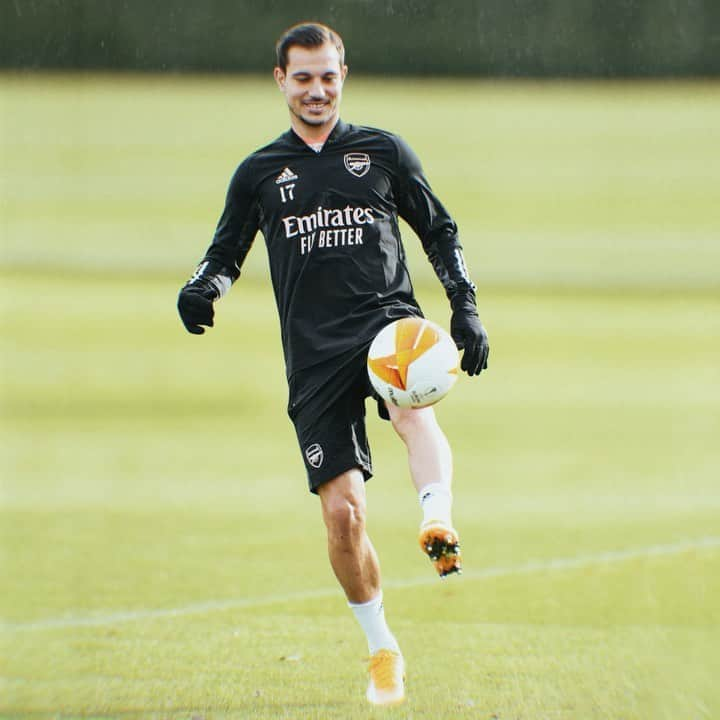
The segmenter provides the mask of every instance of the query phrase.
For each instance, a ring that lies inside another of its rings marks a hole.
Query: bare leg
[[[387,404],[393,427],[406,445],[412,481],[419,494],[424,517],[418,538],[421,549],[427,554],[440,576],[461,572],[462,566],[458,533],[453,529],[451,517],[452,501],[451,487],[452,477],[452,455],[447,439],[438,424],[432,408],[414,409],[403,409]]]
[[[350,606],[366,636],[371,657],[370,668],[370,680],[366,697],[373,705],[393,705],[404,701],[404,662],[397,642],[386,623],[380,586],[380,570],[377,556],[365,530],[366,505],[363,474],[357,469],[352,469],[323,484],[318,491],[321,500],[323,517],[327,528],[329,558],[336,576],[344,590]]]
[[[415,488],[419,492],[431,484],[440,484],[450,490],[452,479],[452,457],[450,447],[446,437],[437,422],[434,411],[431,407],[419,409],[397,408],[389,402],[387,405],[393,427],[406,445],[411,476]]]
[[[361,470],[351,469],[319,487],[323,517],[327,530],[329,559],[334,572],[350,603],[365,603],[379,595],[380,589],[380,568],[376,553],[366,532],[365,526],[366,508],[364,480]]]

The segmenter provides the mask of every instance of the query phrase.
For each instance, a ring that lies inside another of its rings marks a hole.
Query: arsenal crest
[[[370,158],[368,154],[364,153],[348,153],[344,155],[344,163],[347,170],[353,175],[359,178],[364,176],[368,171],[370,167]]]
[[[322,448],[318,443],[315,443],[306,448],[305,455],[310,465],[315,468],[319,468],[322,464],[324,459],[324,454]]]

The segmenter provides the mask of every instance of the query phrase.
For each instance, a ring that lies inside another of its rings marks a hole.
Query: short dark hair
[[[292,26],[283,33],[276,44],[276,59],[277,65],[285,73],[287,65],[288,51],[293,46],[300,46],[308,48],[319,47],[327,43],[334,45],[338,51],[340,58],[340,66],[344,65],[345,53],[343,42],[339,34],[324,24],[311,22],[304,22]]]

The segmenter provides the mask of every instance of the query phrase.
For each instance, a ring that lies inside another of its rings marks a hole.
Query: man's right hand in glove
[[[179,293],[177,306],[182,321],[188,331],[193,334],[202,334],[206,331],[203,326],[212,327],[214,315],[213,300],[218,296],[213,288],[204,288],[187,285]]]

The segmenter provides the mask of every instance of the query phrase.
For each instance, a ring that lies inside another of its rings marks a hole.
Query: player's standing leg
[[[366,697],[371,703],[379,705],[397,704],[404,700],[404,663],[397,641],[390,631],[385,619],[381,587],[379,562],[365,527],[366,503],[364,478],[359,469],[352,469],[319,486],[318,491],[321,501],[323,517],[327,530],[329,559],[334,572],[345,592],[349,605],[366,634],[370,656],[370,681]]]
[[[430,558],[440,576],[461,571],[461,561],[458,535],[452,524],[452,454],[446,437],[438,424],[433,408],[411,409],[399,408],[387,403],[392,425],[407,447],[411,478],[418,493],[423,514],[419,540],[422,549]]]

